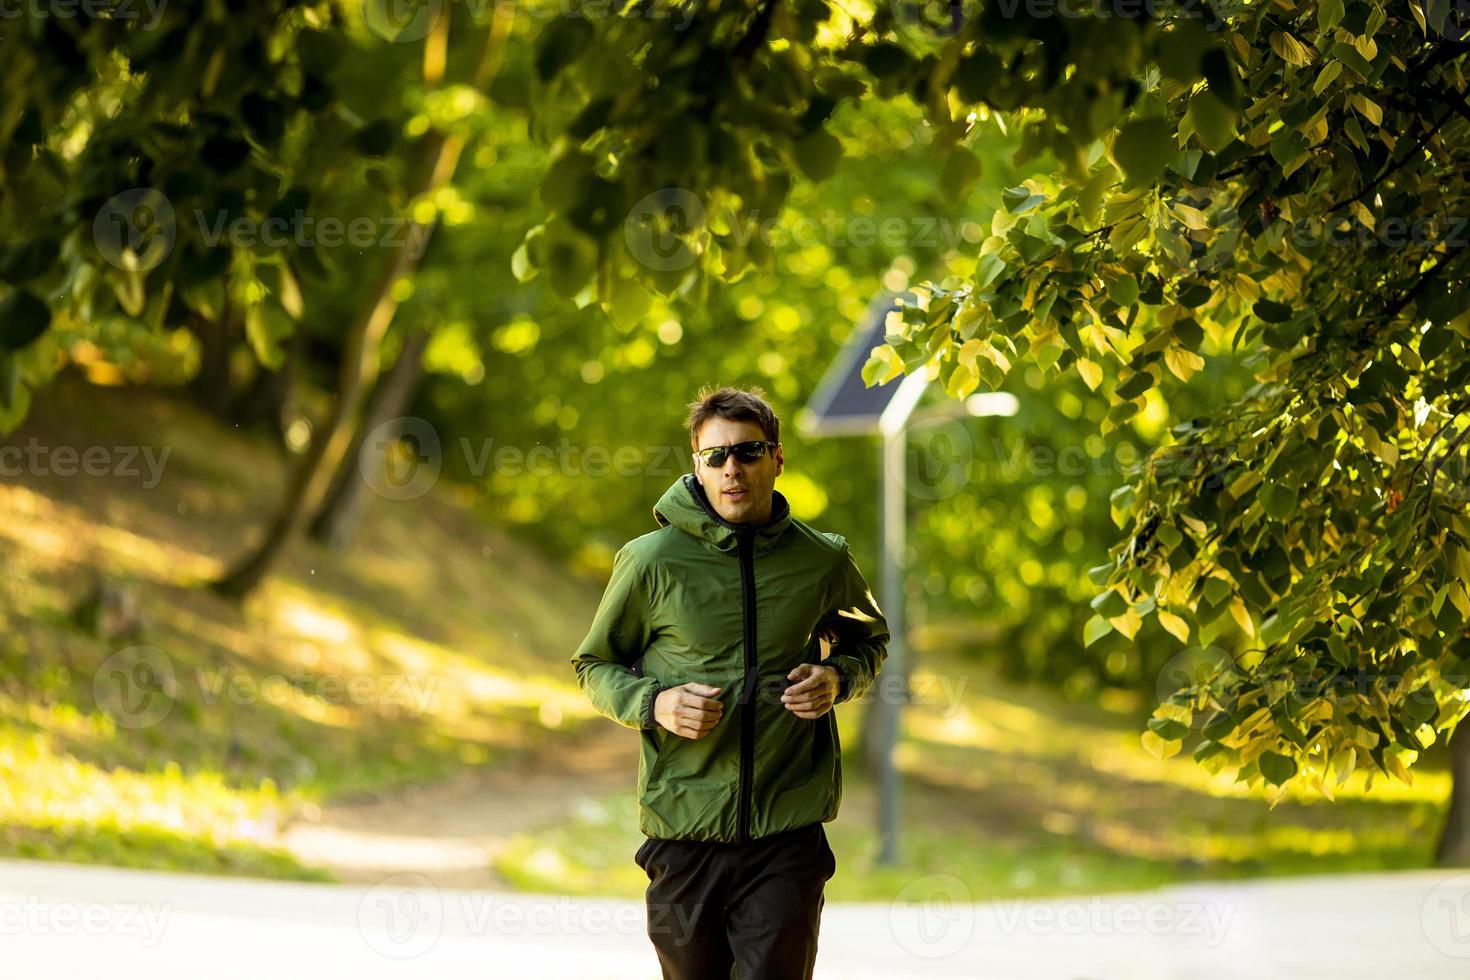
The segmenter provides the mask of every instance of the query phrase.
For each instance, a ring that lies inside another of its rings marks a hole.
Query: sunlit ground
[[[45,446],[140,445],[170,449],[161,483],[149,489],[141,477],[25,475],[0,484],[0,552],[7,556],[0,584],[0,854],[298,878],[315,876],[269,842],[284,820],[325,800],[434,779],[467,767],[492,765],[576,730],[592,713],[567,676],[566,659],[580,624],[564,610],[591,608],[597,591],[552,568],[513,540],[484,527],[446,494],[375,506],[358,543],[347,556],[301,545],[241,610],[194,587],[219,571],[267,517],[283,482],[284,465],[272,451],[166,399],[63,383],[11,442],[24,446],[32,436]],[[140,635],[108,644],[72,623],[71,612],[92,585],[94,568],[117,583],[133,583],[145,628]],[[170,678],[148,677],[167,713],[140,726],[115,707],[140,645],[165,658]],[[85,436],[72,426],[87,418]]]

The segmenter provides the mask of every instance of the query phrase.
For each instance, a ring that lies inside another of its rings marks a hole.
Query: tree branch
[[[732,60],[742,67],[748,63],[753,55],[764,43],[769,32],[772,18],[777,0],[764,0],[748,28],[731,50]]]

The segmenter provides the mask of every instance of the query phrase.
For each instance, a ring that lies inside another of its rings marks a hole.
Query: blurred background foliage
[[[993,124],[967,149],[934,120],[935,93],[899,88],[943,38],[880,8],[844,60],[873,76],[877,98],[857,98],[828,73],[819,81],[847,92],[802,122],[789,157],[750,158],[770,199],[769,263],[728,280],[701,274],[671,290],[610,283],[600,303],[583,291],[594,266],[574,243],[568,263],[526,248],[578,202],[558,198],[559,133],[576,119],[552,83],[594,36],[544,5],[523,4],[510,25],[458,3],[421,33],[376,22],[374,3],[176,0],[147,27],[103,19],[27,18],[0,42],[0,77],[24,79],[1,110],[0,423],[12,443],[173,445],[180,451],[161,491],[133,494],[109,483],[19,478],[4,497],[16,573],[1,597],[7,630],[3,765],[9,786],[46,785],[45,805],[7,796],[8,849],[43,856],[86,855],[87,835],[115,807],[146,864],[164,826],[184,866],[210,850],[211,828],[229,825],[220,842],[263,841],[293,809],[497,763],[587,723],[564,663],[618,546],[653,527],[652,503],[689,464],[684,406],[704,382],[764,386],[782,417],[787,469],[778,486],[801,519],[847,535],[876,583],[879,456],[875,438],[807,439],[796,416],[876,295],[972,272],[1006,190],[1065,165],[1045,139]],[[1106,795],[1123,802],[1139,783],[1177,781],[1208,811],[1142,879],[1173,872],[1198,836],[1226,829],[1243,811],[1215,805],[1237,790],[1140,759],[1136,736],[1184,646],[1149,617],[1131,641],[1116,631],[1084,646],[1098,566],[1128,520],[1117,491],[1141,458],[1171,441],[1169,423],[1222,412],[1253,383],[1250,361],[1212,331],[1192,381],[1149,388],[1141,409],[1104,437],[1109,401],[1076,376],[1018,367],[999,386],[1019,400],[1015,416],[969,418],[934,385],[918,412],[909,467],[929,465],[941,436],[966,454],[965,478],[938,495],[911,481],[908,589],[919,657],[956,676],[1032,683],[1011,701],[974,704],[980,720],[910,732],[927,754],[906,764],[1001,811],[1014,800],[957,771],[1037,750],[1002,777],[1046,797],[1046,764],[1086,754],[1089,730],[1046,748],[1066,698],[1087,701],[1131,741],[1125,776],[1085,784],[1047,834],[1143,854],[1145,831],[1082,817]],[[424,712],[212,710],[188,698],[165,725],[135,733],[107,722],[92,677],[120,644],[79,631],[71,613],[94,573],[151,583],[149,638],[185,665],[320,672],[411,669],[456,677],[458,693]],[[1414,864],[1445,787],[1430,772],[1391,829],[1370,840],[1377,804],[1362,803],[1336,832],[1313,810],[1280,852],[1361,856],[1365,866]],[[277,577],[241,608],[198,594],[241,549],[256,547],[273,511],[310,523],[311,538],[281,556]],[[443,475],[425,505],[364,490],[374,451],[408,462],[434,451]],[[325,466],[332,489],[298,507],[287,491],[331,432],[358,424],[390,434],[386,448],[354,441]],[[785,126],[768,86],[796,88],[804,66],[778,45],[736,127]],[[676,104],[648,151],[670,167],[689,160]],[[248,873],[309,874],[283,857],[247,850],[216,865]],[[1067,103],[1066,88],[1046,89],[1052,58],[1028,55],[1024,79],[1034,95]],[[1248,873],[1271,870],[1241,853],[1275,854],[1259,822],[1229,857]],[[406,416],[426,421],[439,449],[370,424]],[[1073,889],[1141,879],[1128,874],[1048,879]],[[940,744],[984,750],[940,775]],[[1103,75],[1139,52],[1090,48]],[[984,713],[1028,719],[987,742]],[[77,821],[67,806],[79,794],[96,800],[100,821]],[[322,222],[368,229],[359,239],[330,243]],[[1233,625],[1214,641],[1227,654],[1244,645]],[[935,833],[925,858],[943,868],[945,837]],[[131,770],[158,774],[153,783],[113,785]],[[292,233],[271,241],[259,233],[273,217]],[[963,89],[986,88],[980,57]],[[793,10],[782,28],[813,41]],[[503,873],[540,881],[509,857]],[[596,83],[615,94],[623,79],[607,72]],[[347,409],[344,378],[362,390]]]

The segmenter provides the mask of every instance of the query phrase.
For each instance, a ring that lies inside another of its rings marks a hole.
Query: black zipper
[[[757,682],[756,649],[756,596],[753,561],[753,532],[741,531],[738,538],[741,573],[744,628],[743,638],[745,675],[740,699],[741,711],[741,749],[737,839],[740,844],[749,841],[749,823],[752,793],[755,738],[754,716],[755,710],[754,700],[751,694]]]

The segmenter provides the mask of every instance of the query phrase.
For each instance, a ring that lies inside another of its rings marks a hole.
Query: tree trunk
[[[336,473],[353,440],[364,394],[375,382],[378,372],[379,344],[397,309],[392,286],[416,267],[418,259],[406,248],[398,250],[375,280],[348,326],[336,398],[294,477],[279,512],[258,547],[208,587],[218,594],[238,601],[258,585],[308,519],[319,510]],[[425,136],[420,174],[409,189],[408,200],[415,200],[447,184],[456,170],[464,142],[463,134],[450,135],[436,130]],[[472,78],[473,87],[483,90],[496,71],[513,22],[514,6],[498,3]],[[441,83],[450,19],[447,14],[438,18],[425,46],[425,80],[431,88]],[[411,221],[409,241],[427,241],[434,226]]]
[[[216,320],[193,311],[189,317],[190,326],[200,343],[201,352],[199,369],[191,384],[192,393],[208,411],[220,418],[228,418],[230,413],[231,378],[230,373],[230,350],[232,345],[231,326],[232,309],[227,303]]]
[[[247,388],[236,395],[231,408],[231,418],[245,427],[264,426],[284,444],[290,405],[300,367],[300,362],[305,356],[305,337],[301,329],[292,332],[285,358],[280,368],[273,370],[261,369]]]
[[[1452,779],[1452,790],[1450,808],[1436,849],[1436,862],[1443,866],[1470,866],[1470,718],[1466,718],[1458,725],[1449,745],[1451,755],[1450,768]]]
[[[343,551],[349,546],[359,524],[367,497],[364,491],[366,485],[361,473],[364,467],[380,467],[383,454],[380,446],[365,446],[366,436],[405,411],[410,403],[421,373],[422,359],[429,335],[426,330],[416,329],[406,338],[399,356],[375,393],[366,418],[360,426],[352,447],[340,465],[320,511],[310,526],[308,533],[311,538],[336,551]]]

